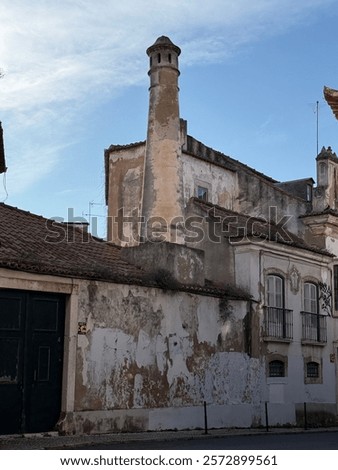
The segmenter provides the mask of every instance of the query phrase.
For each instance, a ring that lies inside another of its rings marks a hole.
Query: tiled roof
[[[173,287],[157,281],[153,273],[146,272],[122,259],[121,253],[122,248],[92,236],[78,227],[54,221],[8,205],[0,202],[0,267],[27,272],[50,275],[99,280],[124,284],[130,284],[154,287],[170,290],[178,290],[201,295],[239,299],[249,299],[248,295],[239,289],[231,286],[218,286],[214,285],[198,286],[177,284]]]
[[[20,270],[45,274],[49,274],[87,278],[106,279],[126,281],[140,280],[144,274],[141,269],[133,266],[120,258],[120,248],[83,232],[80,228],[61,223],[57,223],[49,219],[44,218],[2,203],[0,207],[0,266]]]
[[[334,256],[327,251],[306,243],[303,239],[297,236],[288,230],[283,226],[278,226],[272,221],[268,221],[264,218],[254,217],[236,212],[201,200],[196,198],[192,198],[192,202],[194,206],[199,208],[203,212],[211,219],[220,218],[223,224],[223,232],[224,236],[234,243],[245,239],[251,241],[255,241],[264,240],[307,250],[313,252],[328,256]]]

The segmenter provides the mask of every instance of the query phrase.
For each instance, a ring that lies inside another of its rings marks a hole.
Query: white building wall
[[[236,201],[238,193],[237,180],[237,174],[224,168],[189,155],[182,152],[182,161],[184,201],[185,206],[190,198],[198,196],[196,195],[197,186],[207,187],[208,191],[208,201],[214,204],[219,205],[227,209],[233,210],[237,210]]]
[[[266,385],[266,400],[268,404],[270,425],[295,424],[303,412],[304,403],[308,404],[309,413],[336,414],[336,358],[332,356],[337,319],[332,316],[327,315],[327,343],[310,344],[302,341],[302,311],[304,311],[303,292],[304,282],[309,281],[331,285],[330,261],[324,257],[312,253],[270,245],[270,249],[266,246],[245,244],[237,247],[235,256],[237,285],[244,288],[251,286],[251,291],[256,307],[255,313],[260,332],[260,351],[265,359]],[[267,339],[263,335],[263,329],[264,307],[267,303],[266,292],[266,275],[275,273],[283,276],[285,283],[285,308],[293,311],[293,339],[289,342]],[[321,383],[306,383],[305,376],[305,364],[307,357],[320,362],[322,379]],[[268,377],[268,361],[278,356],[286,358],[287,364],[287,372],[285,377]],[[327,314],[321,307],[320,313]],[[314,412],[311,406],[317,406]]]

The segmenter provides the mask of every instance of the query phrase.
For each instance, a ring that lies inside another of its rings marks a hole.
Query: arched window
[[[284,280],[281,276],[275,275],[268,275],[267,281],[267,297],[268,307],[280,308],[284,308]]]
[[[285,364],[283,361],[279,360],[273,360],[269,362],[269,377],[284,377],[285,375]]]
[[[264,335],[267,337],[271,337],[289,341],[293,338],[292,310],[285,309],[285,287],[284,278],[276,274],[271,274],[267,276],[266,299],[267,304],[264,310]]]
[[[315,284],[310,282],[306,282],[304,285],[304,311],[310,313],[318,313],[318,286]]]
[[[306,377],[309,378],[319,378],[319,365],[318,363],[314,361],[311,361],[306,364]]]

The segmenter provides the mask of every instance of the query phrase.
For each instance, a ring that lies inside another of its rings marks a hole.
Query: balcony
[[[327,327],[326,316],[318,314],[305,312],[301,312],[302,316],[302,343],[305,343],[321,345],[325,345],[327,341]]]
[[[272,307],[264,307],[264,336],[265,340],[273,341],[290,342],[293,337],[293,311],[288,309]]]

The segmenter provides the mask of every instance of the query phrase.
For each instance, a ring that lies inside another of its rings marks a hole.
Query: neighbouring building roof
[[[151,272],[146,271],[129,263],[122,258],[122,248],[95,237],[73,224],[60,223],[5,204],[0,202],[0,267],[14,270],[40,274],[99,280],[124,284],[131,284],[173,290],[177,290],[216,297],[228,297],[236,299],[249,299],[250,297],[240,289],[230,286],[218,286],[214,285],[198,286],[188,286],[177,283],[173,286],[167,286]]]
[[[269,221],[263,218],[254,217],[233,211],[201,200],[196,198],[192,198],[193,205],[206,214],[212,220],[218,218],[227,225],[223,229],[225,237],[234,241],[244,239],[252,241],[264,240],[307,250],[316,253],[328,256],[334,256],[326,250],[321,249],[313,245],[310,245],[301,238],[286,229],[275,224],[274,221]],[[228,225],[226,223],[228,219]]]
[[[338,90],[332,89],[328,87],[324,86],[324,97],[327,102],[331,108],[332,112],[338,120]]]
[[[311,191],[315,182],[312,177],[307,178],[302,179],[287,181],[274,184],[279,188],[295,197],[303,199],[311,203],[311,194],[308,193],[308,188],[310,185]]]

